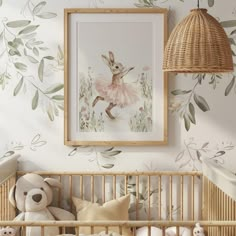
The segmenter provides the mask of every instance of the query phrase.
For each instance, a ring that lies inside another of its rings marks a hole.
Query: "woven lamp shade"
[[[163,66],[163,70],[166,71],[181,73],[210,73],[229,72],[233,71],[233,63],[232,54],[228,38],[223,28],[215,18],[208,14],[206,9],[193,9],[188,16],[181,21],[174,29],[170,36],[165,48]]]

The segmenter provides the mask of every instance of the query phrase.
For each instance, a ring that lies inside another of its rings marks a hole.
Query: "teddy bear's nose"
[[[42,197],[42,195],[40,194],[36,194],[32,196],[32,198],[36,203],[37,201],[37,203],[41,201]]]

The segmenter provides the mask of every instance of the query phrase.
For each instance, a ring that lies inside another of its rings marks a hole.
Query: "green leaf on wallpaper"
[[[101,152],[101,155],[107,158],[110,157],[116,156],[117,155],[121,153],[123,151],[117,150],[116,151],[112,151],[108,152],[105,151]]]
[[[233,56],[236,56],[235,52],[232,50],[231,51]]]
[[[33,57],[29,55],[27,57],[30,62],[34,64],[38,63],[39,61]]]
[[[187,115],[185,113],[183,117],[184,119],[185,128],[188,132],[190,128],[190,121]]]
[[[38,106],[39,94],[38,90],[36,90],[35,94],[32,100],[32,108],[34,111],[37,107]]]
[[[49,49],[50,48],[44,47],[39,47],[40,50],[45,51]]]
[[[52,99],[55,100],[63,101],[64,100],[64,96],[62,95],[56,95],[52,96]]]
[[[220,22],[221,26],[225,28],[234,27],[236,27],[236,20],[227,20],[229,21],[224,21]]]
[[[236,44],[233,38],[230,38],[228,39],[230,44],[232,45],[236,45]]]
[[[232,89],[235,83],[235,77],[234,75],[232,79],[226,88],[225,91],[225,96],[228,96]]]
[[[236,34],[236,29],[234,30],[229,34],[231,35]]]
[[[55,93],[59,91],[64,88],[64,84],[57,84],[50,86],[47,90],[46,88],[45,94],[50,94]]]
[[[21,38],[24,39],[32,39],[33,38],[38,34],[35,32],[31,34],[25,34],[21,35]]]
[[[13,95],[16,96],[18,94],[22,87],[23,83],[23,77],[22,77],[16,86],[14,90],[14,91]]]
[[[28,20],[16,20],[18,21],[13,21],[9,22],[6,24],[8,27],[15,28],[24,27],[30,24],[32,22]]]
[[[214,6],[214,0],[208,0],[208,6],[210,7]]]
[[[58,15],[56,13],[48,12],[43,12],[45,13],[37,14],[36,16],[43,19],[50,19],[55,17]]]
[[[106,164],[102,165],[103,168],[110,169],[114,167],[114,164]]]
[[[32,25],[28,26],[22,30],[18,33],[19,35],[24,34],[28,34],[36,30],[39,26],[40,25]]]
[[[196,124],[195,114],[195,110],[194,106],[190,101],[189,106],[189,117],[190,121],[194,124]]]
[[[198,107],[204,112],[211,110],[210,109],[210,108],[208,104],[204,98],[203,97],[196,94],[194,94],[194,100]]]
[[[47,112],[48,116],[51,121],[54,121],[54,116],[53,111],[51,105],[47,110]]]
[[[40,2],[34,7],[33,12],[34,15],[38,14],[46,4],[46,1],[41,1],[43,2]]]
[[[175,160],[175,162],[177,162],[181,160],[184,156],[185,150],[184,150],[180,152],[177,156]]]
[[[52,56],[45,56],[44,58],[48,60],[54,60],[54,57]]]
[[[35,56],[39,56],[39,51],[35,46],[33,49],[33,52]]]
[[[44,67],[44,60],[43,58],[40,62],[38,69],[38,74],[40,81],[43,81]]]
[[[171,92],[173,95],[182,95],[190,93],[192,90],[185,90],[177,89]]]
[[[14,63],[14,66],[19,70],[20,70],[24,72],[27,70],[27,65],[24,64],[19,62]]]
[[[3,1],[1,0],[0,1],[0,8],[2,5]]]

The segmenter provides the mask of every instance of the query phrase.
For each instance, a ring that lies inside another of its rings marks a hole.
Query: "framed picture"
[[[162,70],[164,46],[167,39],[167,9],[107,9],[65,9],[65,120],[65,145],[75,146],[84,145],[130,146],[135,145],[162,145],[167,143],[167,76]]]

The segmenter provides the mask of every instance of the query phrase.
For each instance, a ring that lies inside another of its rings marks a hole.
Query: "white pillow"
[[[192,236],[192,233],[190,229],[185,227],[179,227],[179,235],[182,236]],[[177,231],[176,227],[170,227],[166,229],[166,236],[175,236],[177,235],[176,231]]]
[[[148,228],[149,227],[145,226],[143,227],[142,227],[136,230],[136,236],[148,236]],[[162,236],[163,234],[162,235],[162,230],[156,227],[152,226],[150,228],[150,235],[153,236]]]

